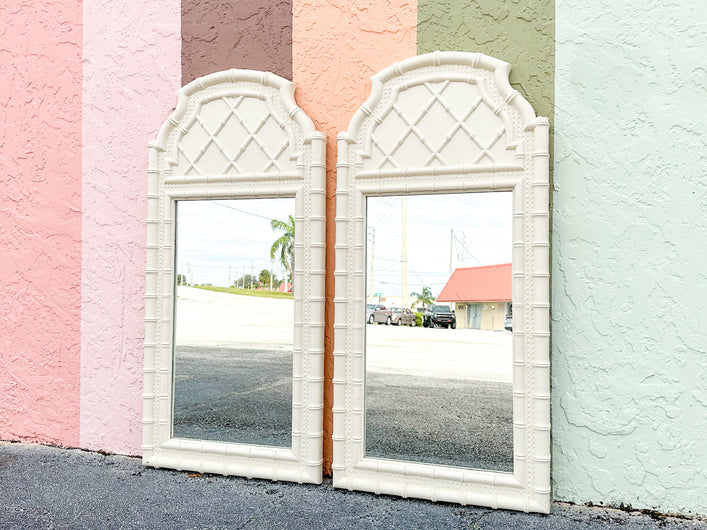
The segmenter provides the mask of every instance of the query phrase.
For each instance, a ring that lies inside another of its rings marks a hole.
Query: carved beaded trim
[[[548,119],[536,117],[531,105],[508,83],[509,64],[484,55],[459,52],[436,52],[396,63],[373,77],[371,95],[354,116],[347,131],[339,135],[335,292],[334,486],[343,488],[527,511],[549,512],[550,498],[550,457],[549,360],[549,260],[549,192]],[[514,379],[514,474],[369,458],[364,456],[363,392],[364,369],[363,325],[365,310],[365,197],[379,195],[493,191],[514,192],[513,275],[514,324],[513,356]]]

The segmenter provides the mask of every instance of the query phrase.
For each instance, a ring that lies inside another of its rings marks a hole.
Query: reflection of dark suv
[[[454,313],[448,305],[436,305],[436,304],[428,307],[423,316],[423,327],[436,327],[440,326],[446,328],[451,327],[452,329],[456,328],[456,317]]]

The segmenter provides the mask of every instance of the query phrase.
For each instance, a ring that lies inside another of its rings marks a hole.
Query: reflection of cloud
[[[288,215],[294,215],[294,198],[269,199],[199,200],[177,202],[177,272],[188,275],[190,270],[194,282],[226,286],[229,279],[229,265],[231,269],[231,282],[244,274],[251,274],[251,268],[256,276],[263,269],[271,269],[270,248],[279,235],[270,227],[270,218],[286,220]],[[275,276],[283,277],[283,268],[276,259],[274,266]]]
[[[476,266],[510,262],[512,253],[512,192],[507,192],[452,194],[406,196],[407,220],[407,240],[408,292],[420,291],[423,285],[429,285],[434,295],[438,294],[449,277],[451,243],[452,270],[462,266]],[[402,295],[402,219],[401,196],[389,197],[369,197],[367,201],[368,235],[368,256],[370,260],[372,234],[375,228],[375,238],[373,280],[373,291],[393,296]],[[371,270],[369,261],[367,265],[367,275]]]

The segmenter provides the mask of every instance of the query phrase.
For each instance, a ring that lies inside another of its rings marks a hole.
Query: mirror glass
[[[291,280],[294,246],[294,198],[267,199],[203,200],[177,201],[176,206],[176,293],[174,341],[174,379],[172,431],[174,437],[284,447],[291,447],[292,413],[293,328],[294,307]]]
[[[512,310],[511,277],[512,233],[512,192],[367,197],[367,202],[365,434],[365,456],[507,472],[513,472]]]

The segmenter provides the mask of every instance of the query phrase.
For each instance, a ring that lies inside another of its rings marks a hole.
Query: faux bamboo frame
[[[176,108],[161,128],[157,140],[149,144],[143,436],[143,464],[150,466],[289,481],[319,483],[322,479],[322,427],[323,405],[325,232],[325,138],[294,101],[295,84],[270,73],[233,69],[199,78],[180,89]],[[175,230],[175,201],[195,199],[295,197],[294,331],[292,413],[292,448],[285,448],[172,438],[173,376],[173,325],[175,282],[174,252]]]
[[[334,351],[334,391],[333,474],[335,487],[466,504],[548,513],[550,508],[550,376],[549,347],[549,120],[536,116],[530,104],[509,83],[510,64],[484,55],[460,52],[436,52],[398,62],[372,77],[372,94],[353,117],[347,131],[338,136]],[[514,326],[513,335],[513,406],[514,472],[506,473],[365,457],[365,410],[366,198],[370,196],[467,192],[506,191],[513,192],[513,244],[512,261]],[[445,110],[473,105],[486,105],[485,117],[475,122],[473,112],[452,113],[456,123],[434,139],[426,138],[417,121],[408,118],[419,109],[431,112],[436,100]],[[480,154],[447,147],[456,133],[472,139],[481,131],[499,131],[487,144],[479,144]],[[411,134],[426,148],[424,160],[414,166],[408,162],[418,154],[402,147]],[[397,142],[384,142],[379,127],[391,138]],[[398,125],[390,125],[393,114]]]

